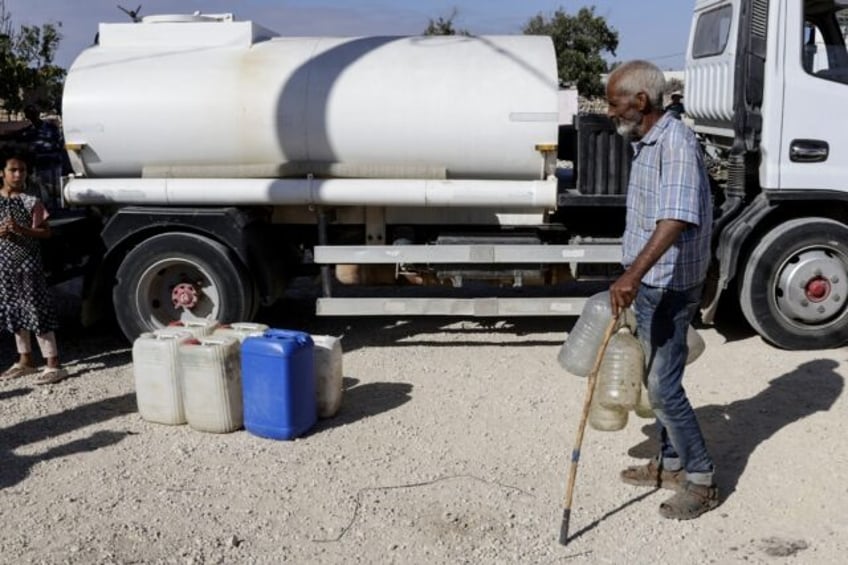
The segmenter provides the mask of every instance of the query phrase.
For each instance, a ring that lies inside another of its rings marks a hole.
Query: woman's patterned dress
[[[22,330],[30,330],[38,336],[58,328],[57,319],[49,293],[41,259],[40,245],[37,239],[16,234],[11,234],[6,237],[0,237],[0,328],[4,328],[13,333]],[[33,221],[33,210],[39,201],[36,197],[26,194],[16,194],[10,197],[5,197],[0,193],[0,223],[10,217],[18,224],[30,227]]]

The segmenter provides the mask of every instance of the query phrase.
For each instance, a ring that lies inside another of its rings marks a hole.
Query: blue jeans
[[[687,330],[698,309],[702,288],[698,287],[682,291],[653,287],[642,284],[635,300],[634,306],[637,322],[637,332],[645,352],[647,367],[647,380],[649,397],[656,416],[661,447],[660,456],[664,469],[673,470],[685,469],[688,481],[705,486],[713,484],[714,465],[707,451],[701,430],[695,414],[683,388],[682,381],[688,350],[686,340]]]

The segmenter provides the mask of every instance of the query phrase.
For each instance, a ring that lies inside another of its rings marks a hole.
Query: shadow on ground
[[[524,347],[560,345],[577,321],[577,316],[554,316],[494,318],[432,317],[428,316],[401,318],[389,316],[373,316],[319,317],[315,315],[316,301],[321,289],[312,278],[302,277],[287,290],[285,297],[274,304],[261,309],[254,320],[275,327],[304,331],[317,335],[342,336],[345,352],[365,347],[398,346],[426,346],[439,347],[500,345],[504,341],[496,337],[485,338],[492,335],[518,336],[544,334],[540,339],[510,340],[510,347]],[[125,364],[131,361],[130,343],[125,339],[114,321],[105,321],[92,328],[82,328],[79,323],[79,284],[69,284],[53,290],[62,322],[57,336],[63,361],[71,366],[72,372],[78,376],[94,370]],[[731,300],[723,300],[720,304],[715,328],[728,342],[744,339],[755,335]],[[12,337],[0,343],[0,363],[11,364],[15,357]],[[428,334],[451,334],[451,340],[428,339]],[[402,287],[377,289],[380,293],[408,291]],[[587,296],[602,289],[602,285],[589,286]],[[537,290],[527,287],[526,293],[533,296]],[[91,355],[92,351],[108,352],[102,355]]]
[[[36,455],[20,455],[13,453],[16,449],[67,433],[90,425],[104,422],[136,411],[135,394],[126,394],[119,396],[105,399],[62,411],[62,412],[28,420],[0,430],[0,489],[8,488],[25,479],[34,465],[57,458],[79,453],[91,452],[117,443],[130,434],[125,431],[98,431],[83,439],[74,440],[55,447]]]
[[[313,281],[302,281],[289,290],[285,298],[259,312],[258,321],[274,326],[300,330],[316,334],[343,336],[345,351],[366,347],[393,346],[407,345],[445,347],[501,344],[503,340],[478,338],[480,333],[490,333],[520,336],[524,334],[551,334],[540,339],[511,341],[510,346],[560,345],[577,320],[577,316],[547,316],[502,318],[422,317],[402,318],[387,316],[359,317],[315,317],[316,300],[320,291]],[[728,342],[743,340],[756,335],[733,300],[727,297],[719,303],[715,326],[696,325],[701,328],[712,327]],[[427,334],[443,333],[454,334],[450,341],[427,340]],[[601,285],[584,295],[603,290]],[[379,294],[393,292],[384,288]],[[462,339],[465,334],[469,339]]]
[[[308,434],[312,435],[330,429],[347,425],[394,409],[410,401],[413,385],[400,382],[375,382],[363,384],[357,379],[344,376],[343,385],[343,401],[338,413],[330,419],[319,419],[316,425]]]
[[[813,414],[830,410],[844,390],[844,378],[835,371],[839,364],[832,359],[819,359],[801,364],[798,368],[769,381],[768,386],[753,397],[738,400],[726,405],[706,405],[695,410],[703,431],[708,448],[717,466],[716,479],[724,501],[734,492],[752,454],[760,444],[766,441],[782,429]],[[653,457],[658,450],[654,425],[646,425],[642,431],[650,438],[631,448],[628,452],[632,457],[647,458]]]
[[[518,336],[536,334],[550,334],[539,339],[517,340],[510,342],[510,346],[521,347],[560,345],[578,318],[561,316],[510,318],[504,319],[421,316],[423,317],[403,318],[387,316],[323,317],[315,316],[313,302],[286,299],[269,308],[262,309],[257,316],[258,321],[272,326],[308,332],[314,335],[331,335],[341,337],[345,352],[367,347],[398,346],[413,346],[450,347],[502,345],[504,341],[495,337],[485,338],[494,334]],[[451,340],[428,339],[428,334],[450,334]]]
[[[93,371],[125,365],[131,362],[131,351],[129,343],[116,329],[106,323],[93,328],[65,327],[56,332],[61,362],[68,370],[70,379],[78,378]],[[4,368],[9,366],[18,359],[12,336],[4,332],[5,339],[0,340],[0,367]],[[44,361],[41,357],[39,349],[33,344],[33,357],[37,366],[43,365]]]
[[[747,339],[756,336],[756,332],[748,323],[735,299],[728,293],[720,302],[715,317],[715,323],[710,326],[699,323],[694,324],[696,328],[712,328],[728,342],[733,342]]]

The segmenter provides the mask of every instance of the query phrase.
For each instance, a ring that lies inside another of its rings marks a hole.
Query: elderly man
[[[690,519],[718,506],[718,492],[713,480],[714,468],[698,422],[682,385],[682,380],[687,352],[686,336],[688,327],[697,311],[709,261],[712,212],[710,186],[699,145],[692,131],[661,107],[665,82],[661,69],[646,61],[631,61],[620,66],[610,75],[607,86],[608,113],[620,134],[631,139],[634,150],[628,189],[626,226],[623,242],[623,264],[625,271],[610,288],[612,308],[617,313],[633,304],[637,320],[637,332],[646,354],[648,392],[657,420],[660,448],[658,456],[645,465],[627,468],[620,475],[627,484],[673,489],[677,492],[660,506],[660,514],[666,518]]]

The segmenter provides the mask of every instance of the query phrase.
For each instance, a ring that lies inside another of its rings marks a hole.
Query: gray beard
[[[638,116],[636,120],[620,120],[616,126],[616,130],[618,134],[627,139],[635,139],[642,138],[638,131],[638,127],[642,120],[644,114],[637,113]]]
[[[622,123],[616,126],[616,132],[623,137],[627,139],[632,137],[633,132],[635,128],[635,124],[630,123],[626,124]]]

